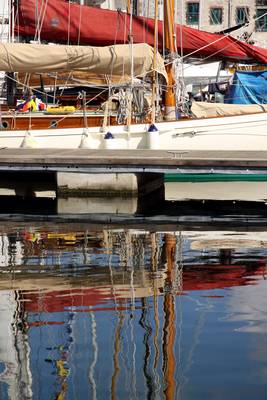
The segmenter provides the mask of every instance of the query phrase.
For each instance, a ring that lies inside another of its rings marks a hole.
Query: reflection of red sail
[[[69,311],[73,309],[84,312],[90,311],[89,307],[97,307],[97,311],[114,310],[113,306],[105,305],[113,299],[109,286],[100,286],[83,288],[67,289],[62,290],[52,290],[49,292],[23,292],[23,298],[25,301],[25,310],[29,312],[52,312]],[[210,266],[201,265],[186,268],[183,273],[183,291],[206,290],[220,289],[257,283],[255,277],[263,275],[263,267],[260,266],[251,270],[241,265],[237,266],[229,265],[214,265]],[[116,309],[124,309],[125,305],[124,300],[130,299],[130,294],[129,289],[120,287],[117,292],[117,299],[118,303]],[[148,291],[148,297],[152,293]],[[144,296],[143,290],[141,295]]]
[[[16,33],[22,36],[34,37],[38,31],[41,39],[51,41],[58,40],[56,42],[77,44],[104,45],[109,45],[123,43],[127,42],[127,35],[124,33],[129,31],[130,20],[130,16],[124,13],[85,6],[81,6],[60,0],[19,0],[17,14],[14,28]],[[239,61],[257,61],[263,63],[267,63],[267,50],[253,46],[237,41],[231,37],[197,30],[185,26],[177,25],[176,36],[178,49],[180,46],[179,40],[182,36],[183,54],[188,54],[194,52],[194,57],[210,57],[218,59],[225,59]],[[154,20],[142,17],[133,17],[133,39],[135,43],[140,43],[145,42],[153,46],[154,24]],[[159,21],[159,49],[163,44],[162,23]],[[182,35],[179,33],[182,28]],[[39,18],[35,17],[39,14]]]
[[[25,307],[25,311],[38,312],[48,312],[71,311],[71,309],[78,308],[82,311],[88,311],[87,307],[91,306],[95,307],[105,303],[110,300],[109,290],[107,290],[103,287],[99,288],[99,287],[94,288],[87,288],[64,290],[54,290],[49,292],[43,293],[40,295],[37,293],[23,293],[23,298],[27,300]],[[102,310],[102,307],[97,309]]]
[[[226,265],[206,266],[202,265],[200,266],[192,267],[188,270],[185,269],[183,273],[183,287],[184,291],[197,290],[205,290],[220,289],[232,287],[237,286],[243,286],[251,284],[256,284],[255,277],[263,274],[263,267],[255,268],[253,270],[249,270],[244,266],[240,265],[236,266],[230,265]]]

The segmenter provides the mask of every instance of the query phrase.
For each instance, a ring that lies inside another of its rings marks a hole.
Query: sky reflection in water
[[[251,233],[209,232],[148,232],[150,230],[108,229],[69,231],[53,227],[37,230],[31,227],[2,231],[0,238],[0,325],[0,399],[7,399],[176,399],[265,399],[267,383],[266,339],[267,327],[266,262],[267,234],[258,232]]]

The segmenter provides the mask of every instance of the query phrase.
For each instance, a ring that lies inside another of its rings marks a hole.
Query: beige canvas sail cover
[[[261,104],[262,105],[254,104],[232,104],[216,103],[200,102],[194,101],[192,104],[191,110],[193,114],[196,118],[205,118],[222,117],[240,115],[259,113],[266,112],[267,110],[267,105]]]
[[[131,50],[130,45],[118,45],[102,47],[82,46],[49,45],[35,44],[11,43],[4,44],[0,44],[0,71],[13,72],[41,73],[61,71],[88,71],[94,73],[110,75],[112,82],[112,75],[121,75],[123,80],[123,78],[131,75]],[[152,47],[146,44],[133,44],[133,72],[135,77],[143,77],[148,74],[152,75],[154,51]],[[167,79],[163,58],[157,52],[156,63],[156,71]]]

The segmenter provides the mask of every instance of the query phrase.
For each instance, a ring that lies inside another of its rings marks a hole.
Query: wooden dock
[[[267,181],[267,152],[261,151],[183,151],[149,150],[99,150],[77,149],[11,149],[5,148],[0,150],[0,188],[14,189],[16,193],[21,193],[25,196],[43,189],[51,188],[59,195],[91,195],[100,194],[104,196],[135,196],[142,197],[153,196],[153,200],[159,202],[165,200],[165,185],[166,177],[171,174],[173,179],[192,181],[192,177],[213,177],[216,181],[220,175],[229,180],[258,181]]]
[[[93,173],[172,173],[176,172],[180,174],[195,173],[262,174],[267,174],[267,151],[189,151],[143,150],[98,150],[76,149],[10,149],[4,148],[0,150],[0,171],[62,172]]]

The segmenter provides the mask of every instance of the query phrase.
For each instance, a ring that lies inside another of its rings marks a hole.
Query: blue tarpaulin
[[[224,102],[230,104],[267,104],[267,71],[259,71],[251,72],[243,71],[239,71],[234,73],[233,81],[229,87],[226,93],[224,98]]]

